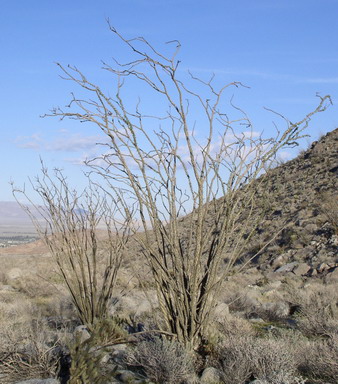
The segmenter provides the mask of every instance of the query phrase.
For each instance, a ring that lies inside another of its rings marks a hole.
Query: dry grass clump
[[[259,287],[253,286],[242,291],[234,293],[227,301],[229,304],[229,308],[231,312],[235,312],[247,319],[256,318],[260,318],[267,322],[283,322],[289,314],[290,310],[290,306],[283,296],[280,292],[274,292],[266,294]]]
[[[298,365],[298,360],[296,359],[294,346],[299,336],[293,332],[280,330],[278,338],[274,337],[270,333],[265,333],[265,337],[260,336],[262,333],[247,320],[228,314],[219,325],[219,330],[222,334],[214,345],[214,349],[210,351],[207,359],[210,364],[218,368],[221,372],[222,382],[226,384],[243,384],[256,379],[265,384],[293,384],[300,383],[303,381],[299,378]]]
[[[257,332],[253,325],[247,320],[232,314],[228,313],[221,319],[214,320],[209,329],[206,340],[204,340],[204,344],[200,351],[201,358],[199,362],[201,366],[198,370],[202,367],[207,367],[209,360],[211,363],[216,359],[217,361],[218,355],[219,347],[230,338],[236,339],[240,339],[243,337],[253,337],[257,336]]]
[[[321,211],[324,216],[325,220],[329,222],[333,227],[335,231],[336,234],[338,234],[338,196],[336,195],[323,194],[320,199],[321,203]]]
[[[279,322],[284,321],[287,317],[289,313],[290,309],[289,304],[282,300],[278,301],[272,302],[263,303],[265,304],[259,306],[256,311],[259,317],[268,322]]]
[[[0,271],[0,285],[7,285],[8,283],[8,277],[6,273],[2,271]]]
[[[283,340],[279,339],[256,339],[253,347],[251,351],[252,367],[252,372],[255,378],[263,382],[271,384],[295,384],[300,382],[300,378],[298,376],[297,367],[297,361],[290,347],[290,345]]]
[[[248,290],[243,294],[237,294],[238,299],[234,308],[240,316],[256,315],[265,320],[275,321],[283,318],[279,312],[283,304],[298,308],[294,316],[297,331],[292,331],[277,327],[273,333],[277,338],[265,330],[257,334],[251,333],[248,328],[250,322],[230,316],[226,321],[223,331],[225,337],[216,350],[217,366],[223,373],[223,381],[227,384],[243,383],[256,379],[262,384],[278,384],[305,383],[305,378],[312,383],[337,382],[338,370],[338,295],[333,286],[313,282],[300,288],[289,284],[280,285],[278,291],[268,291],[262,293],[258,290]]]
[[[229,314],[223,318],[223,320],[220,324],[220,329],[223,335],[227,338],[232,336],[241,337],[248,336],[253,337],[257,335],[256,331],[252,324],[248,321],[239,317]]]
[[[27,296],[31,298],[51,296],[55,294],[56,288],[48,280],[44,279],[40,276],[33,274],[30,276],[24,276],[15,280],[11,281],[11,285],[18,291],[23,293]]]
[[[139,342],[136,346],[130,353],[127,359],[129,365],[141,369],[148,378],[156,383],[171,384],[176,384],[183,383],[191,377],[194,376],[194,361],[192,355],[187,352],[182,345],[177,342],[157,337],[153,337],[153,338]]]
[[[299,347],[299,355],[301,359],[299,368],[303,375],[317,383],[327,382],[336,384],[338,376],[338,335],[334,334],[326,339],[315,340],[309,341]]]
[[[218,367],[222,373],[222,379],[225,384],[243,384],[251,380],[258,380],[262,383],[275,384],[296,384],[302,382],[297,370],[297,362],[291,348],[285,340],[272,338],[255,338],[251,336],[244,336],[240,337],[230,337],[219,347],[218,356]]]
[[[33,314],[36,308],[27,298],[22,295],[11,292],[2,292],[0,295],[0,330],[10,324],[14,325],[29,322],[33,318]]]
[[[2,383],[12,383],[16,381],[37,377],[43,378],[54,377],[56,374],[58,360],[55,352],[57,348],[59,340],[58,335],[50,331],[44,322],[40,321],[31,321],[30,323],[26,322],[7,324],[6,326],[2,325],[0,332],[0,372],[2,376]]]
[[[306,290],[299,290],[297,293],[293,293],[293,301],[298,304],[300,308],[297,318],[298,327],[304,335],[311,337],[316,336],[325,336],[330,335],[333,333],[338,333],[338,293],[333,285],[328,285],[312,284],[314,285],[308,286]]]
[[[217,359],[214,363],[221,372],[222,380],[224,384],[241,384],[246,382],[251,376],[249,349],[255,340],[251,337],[244,337],[229,337],[224,341],[222,345],[219,345],[215,357]]]
[[[259,304],[258,301],[258,297],[261,295],[260,292],[254,289],[247,285],[247,286],[240,288],[240,285],[233,284],[229,287],[227,287],[227,294],[223,301],[228,304],[230,312],[239,314],[246,318],[257,316],[256,311]]]
[[[65,291],[64,287],[59,286],[60,289],[53,288],[50,284],[46,283],[41,284],[38,278],[34,278],[11,281],[10,290],[0,291],[0,325],[2,320],[12,322],[13,317],[18,321],[31,321],[32,317],[40,316],[44,316],[48,318],[53,317],[61,317],[67,320],[75,317],[76,315],[74,307],[70,299],[70,295]]]

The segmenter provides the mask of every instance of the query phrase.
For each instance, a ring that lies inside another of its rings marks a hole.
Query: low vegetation
[[[225,286],[227,290],[225,297],[232,301],[227,304],[223,301],[218,302],[219,312],[213,318],[207,338],[198,353],[189,351],[172,336],[155,333],[161,326],[161,319],[150,306],[144,306],[146,295],[141,302],[136,300],[123,304],[123,293],[118,295],[120,300],[117,305],[111,302],[112,308],[119,308],[117,313],[91,331],[87,327],[81,326],[78,315],[62,282],[54,285],[48,296],[40,296],[41,288],[39,277],[35,279],[36,287],[34,296],[21,289],[5,290],[7,286],[15,287],[17,279],[6,278],[5,285],[0,286],[1,310],[0,376],[2,383],[15,383],[25,379],[58,377],[61,383],[148,383],[215,383],[206,375],[211,368],[219,383],[244,384],[256,380],[269,384],[302,383],[336,383],[338,350],[338,303],[335,284],[326,284],[321,281],[292,277],[293,285],[277,278],[273,280],[266,279],[262,285],[262,275],[258,272],[233,276]],[[280,307],[289,309],[287,313],[279,314]],[[266,304],[271,304],[270,314],[266,315]],[[25,277],[20,277],[21,287],[25,286]],[[275,293],[276,282],[282,282]],[[147,295],[155,295],[150,289]],[[46,277],[51,273],[45,270]]]

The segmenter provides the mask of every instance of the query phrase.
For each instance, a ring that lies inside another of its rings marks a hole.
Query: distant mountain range
[[[16,202],[0,201],[0,236],[12,235],[31,234],[35,235],[36,231],[34,226],[31,221],[28,215],[22,207]],[[87,211],[80,209],[76,209],[75,211],[79,216]],[[33,214],[37,210],[32,206],[27,205],[30,209]],[[36,216],[39,217],[39,213],[37,212]]]
[[[0,202],[0,235],[15,234],[31,234],[29,233],[35,234],[36,232],[34,227],[29,217],[25,211],[21,207],[17,202]]]

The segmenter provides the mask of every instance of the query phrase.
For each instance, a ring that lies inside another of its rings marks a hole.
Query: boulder
[[[299,276],[303,276],[308,274],[311,269],[311,268],[308,264],[304,263],[299,263],[292,271],[295,275]]]
[[[115,363],[123,365],[122,364],[126,361],[127,353],[127,348],[125,344],[121,344],[113,346],[111,352],[111,356]]]
[[[295,251],[294,258],[295,260],[301,262],[304,260],[306,260],[311,253],[311,249],[308,249],[308,247],[300,249],[299,249]]]
[[[91,337],[89,332],[86,326],[84,325],[80,325],[76,327],[74,331],[76,337],[78,337],[80,342],[82,343]]]
[[[317,269],[316,267],[318,273],[322,273],[328,269],[330,267],[325,263],[320,263],[317,267]]]
[[[200,383],[203,384],[215,384],[222,383],[222,380],[220,371],[213,367],[208,367],[204,369],[202,375],[200,379]]]
[[[318,274],[318,273],[317,269],[313,268],[311,268],[310,272],[309,270],[309,276],[311,277],[319,275]]]
[[[283,263],[284,265],[287,259],[288,261],[289,255],[285,253],[280,255],[273,260],[271,264],[272,268],[275,269],[279,268],[283,266]]]
[[[288,316],[290,312],[290,308],[289,304],[283,301],[278,301],[274,302],[262,303],[262,308],[265,312],[269,312],[273,314],[275,316],[279,318],[284,318]]]
[[[286,264],[281,267],[279,267],[276,271],[275,269],[275,273],[283,273],[292,272],[293,270],[298,264],[297,262],[293,262]]]
[[[338,266],[331,271],[329,271],[325,278],[326,283],[334,283],[338,282]]]

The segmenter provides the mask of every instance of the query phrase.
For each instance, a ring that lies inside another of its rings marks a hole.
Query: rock
[[[137,292],[137,291],[133,292],[128,296],[123,296],[118,298],[117,304],[111,308],[111,314],[113,315],[118,312],[134,313],[136,315],[140,315],[147,312],[152,312],[153,308],[157,306],[157,296],[155,290],[147,290],[147,294],[141,291]]]
[[[330,268],[329,267],[326,263],[320,263],[317,267],[317,269],[316,267],[318,273],[322,273]]]
[[[80,342],[82,343],[91,337],[89,332],[86,326],[84,325],[80,325],[76,327],[74,331],[75,336],[78,337]]]
[[[127,354],[127,348],[125,344],[122,344],[112,347],[111,355],[115,363],[119,364],[123,364],[125,361]]]
[[[294,259],[301,262],[306,259],[307,259],[310,254],[310,250],[306,248],[302,248],[297,250],[296,251],[294,255]]]
[[[325,278],[325,282],[328,283],[334,283],[338,282],[338,267],[337,267],[331,271],[329,271]]]
[[[276,273],[271,271],[267,271],[266,273],[265,271],[265,276],[268,280],[270,284],[273,282],[280,281],[281,275],[277,274]]]
[[[298,264],[297,262],[293,262],[286,264],[283,266],[274,271],[276,273],[281,273],[292,272],[293,270]]]
[[[263,310],[267,312],[273,313],[276,317],[280,318],[284,318],[288,316],[290,312],[290,308],[289,304],[283,301],[277,301],[279,302],[274,302],[264,303],[262,306]]]
[[[220,371],[213,367],[208,367],[204,369],[202,375],[200,379],[200,383],[203,384],[215,384],[222,383],[222,376],[220,372]]]
[[[121,370],[117,373],[116,378],[120,381],[118,382],[125,383],[134,383],[136,382],[136,378],[133,372],[126,370]]]
[[[275,280],[277,281],[274,281],[270,283],[269,282],[269,287],[274,290],[280,288],[282,284],[283,283],[279,280]]]
[[[262,318],[256,317],[252,318],[247,319],[252,323],[256,323],[258,324],[262,323],[266,323],[265,322]]]
[[[57,379],[49,378],[47,379],[31,379],[23,381],[17,382],[14,384],[60,384],[60,383]]]
[[[285,254],[280,255],[272,261],[271,265],[273,269],[276,269],[281,267],[285,263],[289,256],[290,255],[283,253]]]
[[[329,243],[333,246],[338,247],[338,235],[334,235],[329,239]]]
[[[301,263],[297,265],[292,271],[295,275],[299,276],[303,276],[307,274],[308,274],[311,269],[311,268],[308,264],[304,263]]]

